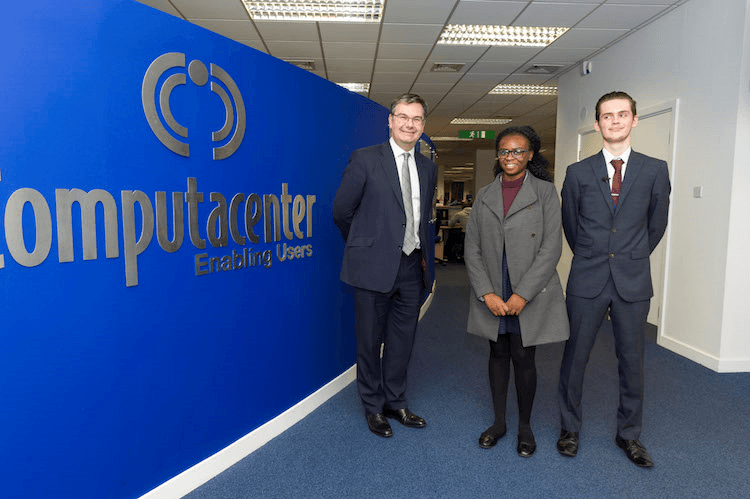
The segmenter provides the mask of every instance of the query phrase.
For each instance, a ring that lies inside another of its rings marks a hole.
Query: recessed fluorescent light
[[[500,94],[523,95],[558,95],[558,87],[555,85],[531,85],[509,84],[499,84],[488,93],[491,94]]]
[[[455,118],[449,123],[452,125],[500,125],[505,124],[511,121],[511,119],[501,118]]]
[[[479,45],[490,45],[532,47],[545,47],[554,41],[569,29],[562,27],[531,27],[487,25],[448,25],[441,34],[438,44]]]
[[[370,83],[337,83],[337,85],[341,86],[353,92],[362,93],[369,92],[370,87]]]
[[[472,141],[475,139],[467,138],[452,137],[446,136],[440,136],[436,137],[431,137],[432,142],[439,141]]]
[[[298,21],[345,22],[380,22],[382,17],[384,0],[298,0],[276,1],[259,1],[243,0],[246,9],[253,20]]]

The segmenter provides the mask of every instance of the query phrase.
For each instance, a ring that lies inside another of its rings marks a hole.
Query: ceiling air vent
[[[565,66],[559,65],[555,65],[549,64],[545,65],[541,64],[535,64],[525,70],[525,73],[532,74],[551,74],[555,73]]]
[[[434,63],[430,71],[433,72],[460,72],[464,66],[464,64],[440,63]]]
[[[303,69],[310,71],[314,71],[316,69],[314,61],[286,61],[291,64]]]

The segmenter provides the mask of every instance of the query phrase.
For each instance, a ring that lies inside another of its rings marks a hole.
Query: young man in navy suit
[[[333,217],[346,243],[341,273],[342,281],[354,287],[358,390],[364,406],[368,428],[380,437],[392,437],[392,430],[386,418],[391,417],[408,427],[421,428],[426,426],[426,421],[409,410],[406,397],[407,368],[411,355],[423,292],[433,280],[430,267],[425,263],[434,260],[430,224],[436,180],[436,164],[413,149],[423,132],[427,104],[416,94],[404,94],[395,99],[391,105],[388,121],[391,136],[388,142],[353,151],[333,203]],[[384,344],[382,360],[380,354],[380,343]]]
[[[625,92],[612,92],[601,97],[597,103],[595,129],[602,134],[603,151],[568,167],[561,194],[563,230],[574,255],[568,280],[566,297],[570,326],[570,338],[566,343],[561,368],[559,389],[562,430],[556,447],[562,455],[572,457],[577,455],[582,417],[581,400],[584,372],[597,332],[607,311],[611,318],[618,364],[620,401],[617,416],[617,431],[615,442],[637,466],[653,467],[653,461],[640,441],[644,379],[643,364],[645,327],[652,291],[649,256],[664,234],[667,223],[670,189],[668,169],[665,162],[633,151],[630,146],[630,132],[638,123],[635,101]]]

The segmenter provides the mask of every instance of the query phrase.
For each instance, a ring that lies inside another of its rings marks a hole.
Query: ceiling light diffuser
[[[511,119],[501,118],[455,118],[449,123],[452,125],[499,125],[506,124],[511,121]]]
[[[365,93],[369,92],[370,87],[370,83],[337,83],[337,85],[341,86],[353,92],[361,93]]]
[[[440,141],[473,141],[473,139],[469,138],[463,138],[448,136],[438,136],[434,137],[430,137],[433,142]]]
[[[384,0],[298,0],[276,1],[259,1],[243,0],[246,9],[253,20],[294,21],[347,22],[380,22],[382,16]]]
[[[475,45],[489,46],[493,45],[527,47],[545,47],[565,33],[570,28],[558,27],[533,27],[486,25],[447,25],[440,36],[438,44]]]
[[[522,95],[558,95],[558,87],[555,85],[531,85],[509,84],[499,84],[488,93],[491,94],[499,94]]]

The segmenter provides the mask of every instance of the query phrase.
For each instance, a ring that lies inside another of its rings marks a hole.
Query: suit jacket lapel
[[[609,174],[602,151],[601,150],[598,154],[592,157],[591,168],[596,182],[600,187],[601,192],[609,209],[610,213],[614,214],[614,206],[612,201],[611,188],[608,180]]]
[[[428,192],[428,174],[426,165],[424,163],[424,159],[421,154],[415,151],[414,155],[416,163],[420,189],[421,219],[425,219],[425,212],[428,211],[428,206],[431,210],[433,193]]]
[[[638,154],[631,150],[631,153],[629,157],[629,161],[627,165],[624,178],[622,180],[620,196],[618,202],[618,208],[622,206],[626,198],[628,193],[642,169],[643,165],[642,158]]]
[[[381,166],[385,171],[386,177],[391,185],[394,194],[397,198],[402,209],[404,209],[403,198],[398,172],[395,167],[396,163],[396,160],[389,142],[387,142],[381,146],[382,159]]]

